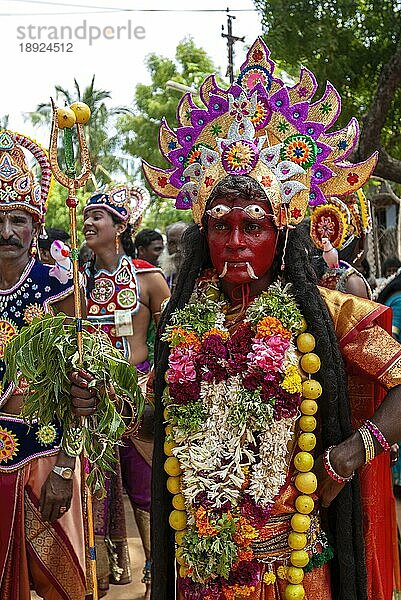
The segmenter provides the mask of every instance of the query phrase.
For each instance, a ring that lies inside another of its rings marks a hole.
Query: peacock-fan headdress
[[[37,220],[43,223],[51,180],[51,170],[49,161],[46,151],[34,141],[24,135],[6,130],[0,130],[0,210],[7,210],[20,209],[28,211]],[[40,168],[40,183],[36,180],[32,171],[28,168],[23,148],[27,150],[35,159]]]
[[[322,99],[311,102],[318,85],[314,76],[305,66],[301,68],[299,81],[290,88],[273,75],[275,64],[270,58],[270,51],[261,39],[257,39],[249,50],[236,82],[227,91],[219,87],[213,75],[207,77],[201,86],[199,94],[205,108],[197,108],[190,93],[183,95],[177,110],[178,127],[174,132],[163,119],[159,133],[159,143],[162,154],[173,167],[166,169],[156,168],[144,162],[143,169],[150,186],[159,196],[175,199],[176,209],[192,209],[194,220],[200,224],[210,192],[228,174],[247,175],[257,180],[264,190],[271,204],[277,227],[295,226],[303,220],[308,206],[318,206],[327,202],[327,197],[353,193],[367,181],[377,162],[377,152],[363,163],[352,164],[346,160],[357,143],[359,131],[357,120],[352,118],[346,127],[337,131],[329,132],[340,112],[341,99],[334,87],[328,82]]]

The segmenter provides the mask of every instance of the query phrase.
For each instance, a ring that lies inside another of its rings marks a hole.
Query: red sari
[[[401,383],[401,345],[391,337],[391,311],[385,306],[373,303],[368,300],[320,288],[321,294],[332,318],[345,364],[348,376],[349,397],[351,406],[353,426],[356,430],[366,418],[370,418],[383,400],[388,390]],[[373,600],[391,600],[394,590],[400,590],[400,572],[398,551],[395,500],[393,496],[389,453],[382,453],[371,462],[360,469],[361,492],[364,520],[365,551],[368,581],[368,598]]]

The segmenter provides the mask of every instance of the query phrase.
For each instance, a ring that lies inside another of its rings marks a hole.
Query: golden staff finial
[[[87,144],[83,129],[83,125],[89,121],[90,115],[90,109],[86,104],[79,102],[74,103],[70,108],[56,108],[52,98],[51,100],[53,113],[49,155],[52,172],[56,180],[63,186],[68,189],[68,195],[66,203],[69,209],[71,240],[71,257],[73,266],[74,308],[77,336],[77,342],[80,365],[83,361],[82,314],[78,261],[79,255],[77,239],[77,226],[76,209],[78,202],[76,190],[82,187],[90,176],[91,172],[90,158]],[[98,600],[95,542],[93,517],[92,498],[90,489],[85,484],[88,522],[88,532],[89,554],[92,578],[93,600]],[[63,130],[64,135],[63,146],[66,165],[66,173],[60,167],[58,159],[58,137],[59,129]],[[81,173],[77,177],[72,130],[76,126],[80,153]],[[85,473],[86,462],[83,454],[82,467]]]
[[[68,190],[66,204],[69,209],[71,238],[71,257],[73,265],[74,298],[75,316],[77,323],[77,339],[80,362],[82,363],[83,357],[82,332],[82,314],[79,279],[77,231],[76,209],[78,202],[76,195],[76,190],[82,187],[90,176],[91,172],[90,158],[87,144],[83,129],[83,125],[90,119],[90,109],[83,103],[74,103],[71,108],[57,108],[51,98],[53,113],[49,155],[52,172],[56,180]],[[78,141],[80,152],[81,173],[77,177],[76,170],[72,130],[75,125],[77,129]],[[66,172],[63,171],[58,162],[58,137],[59,129],[63,129],[64,137],[64,154],[66,165]]]

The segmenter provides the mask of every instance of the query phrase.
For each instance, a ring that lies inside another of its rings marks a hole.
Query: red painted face
[[[221,279],[227,283],[239,285],[249,283],[266,275],[272,267],[275,255],[278,233],[271,219],[271,209],[266,201],[227,197],[222,196],[214,199],[208,210],[207,238],[211,260],[213,265]]]

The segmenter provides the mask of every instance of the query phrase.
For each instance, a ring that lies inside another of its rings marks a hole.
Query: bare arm
[[[74,295],[73,293],[58,302],[56,302],[52,305],[56,312],[61,312],[66,314],[70,316],[74,316],[75,312],[74,307]],[[86,303],[84,295],[82,288],[80,291],[81,301],[81,307],[82,317],[85,318],[86,316]]]
[[[70,509],[73,492],[73,479],[69,480],[65,479],[55,472],[51,471],[48,476],[41,489],[40,507],[44,521],[53,522],[64,515]],[[77,373],[71,387],[71,397],[73,409],[82,415],[92,414],[95,409],[96,404],[95,391],[87,387],[87,383],[92,377],[82,372],[81,377]],[[70,316],[74,316],[74,295],[72,294],[62,300],[53,304],[56,312],[62,312]],[[57,455],[56,465],[60,467],[67,467],[74,471],[77,459],[78,458],[69,456],[65,453],[63,449],[60,449]],[[82,316],[86,317],[86,309],[84,297],[81,290],[81,298]]]
[[[389,391],[384,400],[371,419],[376,424],[383,434],[390,445],[394,444],[401,439],[401,385],[398,385]],[[346,478],[363,465],[365,461],[365,452],[361,435],[356,431],[346,440],[332,449],[330,456],[330,460],[336,472]],[[335,482],[328,476],[323,467],[321,457],[317,460],[317,472],[319,483],[319,492],[321,497],[322,505],[327,508],[341,490],[343,486]],[[374,441],[376,456],[384,450],[374,437]]]
[[[353,274],[348,277],[346,284],[346,292],[353,295],[363,298],[369,299],[369,294],[365,283],[363,279],[357,275]]]
[[[157,324],[160,317],[161,307],[162,304],[166,299],[170,297],[170,291],[166,282],[162,274],[157,272],[155,273],[144,273],[140,275],[141,295],[141,299],[149,308],[156,324]]]

